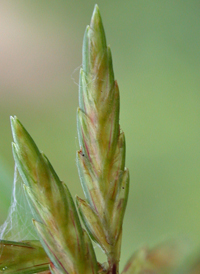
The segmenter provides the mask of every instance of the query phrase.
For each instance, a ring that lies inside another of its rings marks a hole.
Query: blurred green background
[[[9,115],[17,115],[32,136],[39,147],[47,155],[61,179],[67,183],[73,195],[77,194],[83,197],[76,168],[75,153],[78,148],[76,128],[76,109],[78,105],[78,76],[81,63],[81,51],[83,35],[86,25],[89,24],[95,2],[99,5],[105,28],[108,43],[112,51],[115,76],[119,84],[121,95],[121,103],[120,124],[126,135],[127,151],[126,166],[130,169],[131,179],[130,196],[124,223],[124,231],[122,251],[122,266],[135,249],[146,244],[151,246],[162,240],[181,236],[191,239],[196,245],[200,245],[200,75],[200,2],[192,0],[188,1],[158,0],[122,1],[112,0],[108,1],[28,0],[0,0],[0,127],[1,131],[0,146],[0,223],[4,222],[10,202],[14,165],[11,149],[12,140],[9,121]]]

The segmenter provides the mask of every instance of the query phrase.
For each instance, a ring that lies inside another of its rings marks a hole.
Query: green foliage
[[[38,241],[33,241],[19,242],[5,241],[1,240],[0,244],[0,248],[2,251],[0,261],[0,268],[1,266],[0,274],[1,272],[8,273],[21,273],[25,274],[36,273],[40,273],[49,269],[49,265],[50,261],[48,257],[44,251],[40,242]]]
[[[66,184],[60,180],[46,156],[40,151],[30,135],[16,117],[11,117],[11,126],[14,140],[13,147],[13,154],[17,169],[23,181],[25,193],[32,213],[33,223],[38,234],[39,241],[23,241],[17,242],[1,240],[0,273],[38,273],[95,274],[100,273],[119,274],[119,267],[123,222],[129,191],[129,173],[125,165],[125,137],[119,125],[119,90],[114,75],[110,48],[107,45],[103,26],[98,6],[95,6],[90,25],[86,28],[83,45],[83,64],[80,72],[79,105],[77,113],[77,126],[80,149],[77,153],[77,165],[81,183],[86,199],[76,198],[77,210]],[[143,248],[136,252],[129,260],[121,274],[140,274],[151,273],[158,274],[177,273],[194,274],[200,273],[198,260],[185,265],[183,259],[186,254],[180,244],[165,244],[153,249]],[[101,264],[97,262],[92,242],[96,242],[107,256],[107,263]],[[79,219],[78,211],[83,222],[85,229]]]

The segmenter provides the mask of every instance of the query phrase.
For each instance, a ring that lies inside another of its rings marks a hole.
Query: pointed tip
[[[99,60],[101,60],[101,63],[107,46],[106,43],[106,39],[102,20],[98,6],[99,5],[95,5],[91,19],[90,25],[86,27],[85,33],[84,35],[82,53],[83,59],[82,61],[83,69],[86,74],[91,73],[95,68],[95,66],[99,67]],[[96,63],[97,61],[98,65]]]
[[[80,203],[85,202],[85,200],[81,198],[77,195],[76,194],[75,199],[76,203],[79,203],[76,205],[80,205]]]
[[[98,4],[95,4],[93,12],[92,18],[98,15],[99,17],[100,13]]]
[[[45,226],[45,224],[44,224],[40,221],[35,220],[37,219],[32,218],[32,222],[36,229],[39,231],[39,230],[42,225]]]
[[[95,11],[95,9],[99,9],[98,4],[95,4],[94,9]]]
[[[14,117],[12,116],[10,116],[10,121],[13,121],[14,119]]]
[[[101,23],[102,25],[102,21],[99,8],[97,4],[95,4],[93,12],[91,19],[90,27],[93,28],[93,24],[94,25]]]
[[[19,136],[20,132],[20,131],[24,131],[25,130],[23,126],[17,117],[18,116],[10,116],[11,129],[14,141],[15,142],[17,143],[17,133]]]
[[[15,122],[16,120],[16,116],[10,116],[10,121],[12,132],[14,129]]]
[[[18,116],[10,116],[10,120],[11,124],[17,121],[18,123],[19,121],[17,117]]]

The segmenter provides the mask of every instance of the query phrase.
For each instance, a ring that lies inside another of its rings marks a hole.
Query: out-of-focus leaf
[[[199,274],[200,272],[200,250],[195,251],[191,252],[190,252],[183,262],[177,269],[173,274]]]
[[[145,273],[154,274],[170,274],[174,273],[186,258],[186,256],[188,253],[188,247],[183,243],[179,242],[170,242],[158,246],[152,249],[144,248],[141,249],[132,255],[132,256],[127,263],[122,272],[122,274],[147,274]]]

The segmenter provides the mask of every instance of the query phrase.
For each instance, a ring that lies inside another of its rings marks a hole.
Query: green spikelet
[[[61,182],[47,158],[39,150],[31,137],[16,117],[11,117],[11,124],[14,141],[13,146],[13,153],[16,164],[20,174],[23,180],[28,199],[34,215],[34,224],[37,230],[42,244],[45,250],[53,264],[52,268],[55,273],[80,274],[84,273],[89,274],[97,273],[97,265],[96,260],[92,246],[84,231],[81,226],[72,197],[66,185],[62,182]]]
[[[117,273],[120,253],[122,224],[128,196],[129,180],[129,176],[128,171],[125,167],[125,142],[124,133],[120,131],[119,120],[119,92],[117,83],[114,78],[110,48],[107,47],[105,35],[99,10],[96,4],[92,17],[90,25],[86,28],[83,44],[83,65],[80,71],[79,106],[77,116],[78,137],[81,150],[77,154],[77,163],[81,182],[86,199],[85,201],[77,197],[77,203],[81,216],[92,239],[100,245],[107,255],[110,268],[110,273]]]

